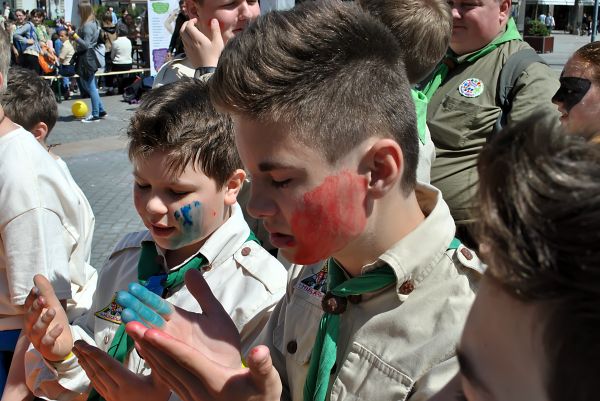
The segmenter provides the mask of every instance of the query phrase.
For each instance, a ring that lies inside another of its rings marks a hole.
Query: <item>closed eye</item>
[[[283,180],[281,181],[271,180],[273,187],[278,188],[283,188],[287,187],[292,180],[291,178],[289,179]]]

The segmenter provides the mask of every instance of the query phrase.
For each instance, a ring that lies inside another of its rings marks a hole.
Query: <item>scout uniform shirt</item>
[[[200,269],[214,294],[229,314],[240,332],[244,354],[264,326],[274,306],[284,294],[287,274],[278,261],[254,241],[248,240],[250,230],[245,222],[239,205],[235,204],[230,218],[212,234],[199,251],[209,262]],[[115,303],[115,293],[120,290],[126,290],[129,283],[137,281],[137,267],[142,241],[153,241],[148,230],[128,235],[118,243],[100,274],[98,285],[91,311],[79,319],[71,328],[75,340],[82,339],[106,352],[121,322],[121,307]],[[59,400],[87,399],[87,393],[90,389],[90,382],[82,368],[77,364],[77,358],[73,357],[62,363],[47,363],[34,348],[30,347],[26,356],[26,371],[27,383],[35,395]],[[193,312],[201,312],[197,302],[184,285],[167,299],[173,304]],[[124,365],[134,373],[148,375],[151,370],[134,349],[125,359]],[[173,393],[170,400],[179,399]]]
[[[474,289],[481,273],[474,270],[479,267],[474,253],[464,255],[448,248],[453,239],[455,227],[447,206],[443,201],[439,192],[432,187],[418,184],[416,192],[421,208],[427,217],[418,227],[380,256],[376,262],[363,268],[363,273],[386,264],[392,268],[397,279],[394,285],[383,290],[348,299],[346,311],[341,314],[336,363],[332,369],[328,399],[338,401],[426,400],[445,385],[458,370],[455,352],[468,312],[475,296]],[[321,301],[327,290],[327,264],[299,267],[293,264],[289,274],[296,277],[289,282],[286,295],[277,306],[261,336],[260,343],[269,346],[274,364],[280,375],[283,385],[282,400],[302,401],[310,357],[323,311]],[[474,268],[468,268],[458,262],[458,254]],[[293,269],[302,269],[296,276]]]
[[[510,55],[530,46],[524,42],[513,40],[502,44],[489,53],[472,63],[459,64],[450,71],[429,102],[427,122],[437,153],[431,172],[431,184],[440,189],[457,224],[469,223],[470,216],[479,179],[476,166],[478,154],[491,136],[497,119],[502,111],[496,102],[498,80],[503,66]],[[555,114],[558,121],[557,107],[551,103],[551,98],[559,87],[559,83],[551,69],[546,65],[536,62],[529,65],[516,82],[515,93],[512,108],[507,117],[507,123],[522,121],[536,111],[544,110],[549,114]],[[457,58],[459,61],[469,57],[468,53]]]

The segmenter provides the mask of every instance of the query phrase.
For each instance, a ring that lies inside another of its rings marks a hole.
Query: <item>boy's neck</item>
[[[197,254],[206,241],[210,236],[197,243],[191,244],[178,249],[170,250],[164,250],[165,259],[168,268],[171,269],[181,264],[193,255]]]
[[[0,137],[1,137],[17,129],[19,127],[11,120],[5,115],[4,111],[0,106]]]
[[[376,261],[379,257],[413,230],[424,221],[425,216],[418,203],[416,195],[413,190],[410,195],[405,197],[400,193],[375,201],[372,212],[368,219],[367,225],[363,233],[356,239],[350,243],[341,251],[333,256],[351,277],[360,275],[363,267]]]

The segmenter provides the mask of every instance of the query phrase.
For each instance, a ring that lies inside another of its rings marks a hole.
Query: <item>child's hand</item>
[[[191,63],[195,68],[204,67],[216,67],[220,56],[224,48],[224,44],[218,20],[213,18],[210,22],[211,33],[209,38],[196,27],[198,21],[197,17],[183,23],[180,32],[180,34],[185,50],[186,57],[190,59]]]
[[[185,401],[279,401],[282,390],[281,380],[273,365],[268,347],[260,346],[253,348],[249,353],[246,360],[249,368],[238,367],[234,368],[225,366],[206,357],[198,350],[155,329],[149,329],[137,322],[127,323],[127,332],[136,341],[136,346],[152,369],[154,374]],[[188,343],[192,343],[194,339],[188,339]]]
[[[239,367],[241,363],[240,348],[240,338],[236,327],[230,317],[212,293],[202,274],[195,270],[190,270],[186,275],[185,280],[187,288],[200,304],[204,313],[193,313],[174,306],[137,283],[129,284],[129,292],[121,291],[117,293],[117,301],[124,309],[121,316],[124,322],[140,322],[151,328],[158,328],[176,339],[183,341],[200,350],[204,357],[218,362],[224,366],[233,367]]]
[[[35,287],[32,288],[25,302],[24,329],[24,333],[32,344],[42,355],[45,359],[56,362],[64,360],[70,353],[73,346],[73,341],[67,316],[50,283],[43,275],[36,275],[34,278]]]
[[[138,375],[130,371],[119,362],[111,357],[106,353],[97,348],[87,344],[81,340],[76,342],[73,351],[78,358],[79,363],[86,373],[96,391],[107,401],[118,401],[122,400],[133,401],[165,401],[169,399],[171,392],[165,384],[157,380],[154,374],[147,376]]]

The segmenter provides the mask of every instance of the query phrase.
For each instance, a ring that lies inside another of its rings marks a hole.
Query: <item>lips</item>
[[[175,229],[176,228],[172,227],[159,226],[152,224],[150,227],[151,232],[153,236],[160,237],[167,237],[172,234],[175,230]]]
[[[283,248],[292,247],[296,245],[296,242],[294,237],[289,235],[278,233],[270,233],[269,237],[270,241],[275,247],[279,248]]]

